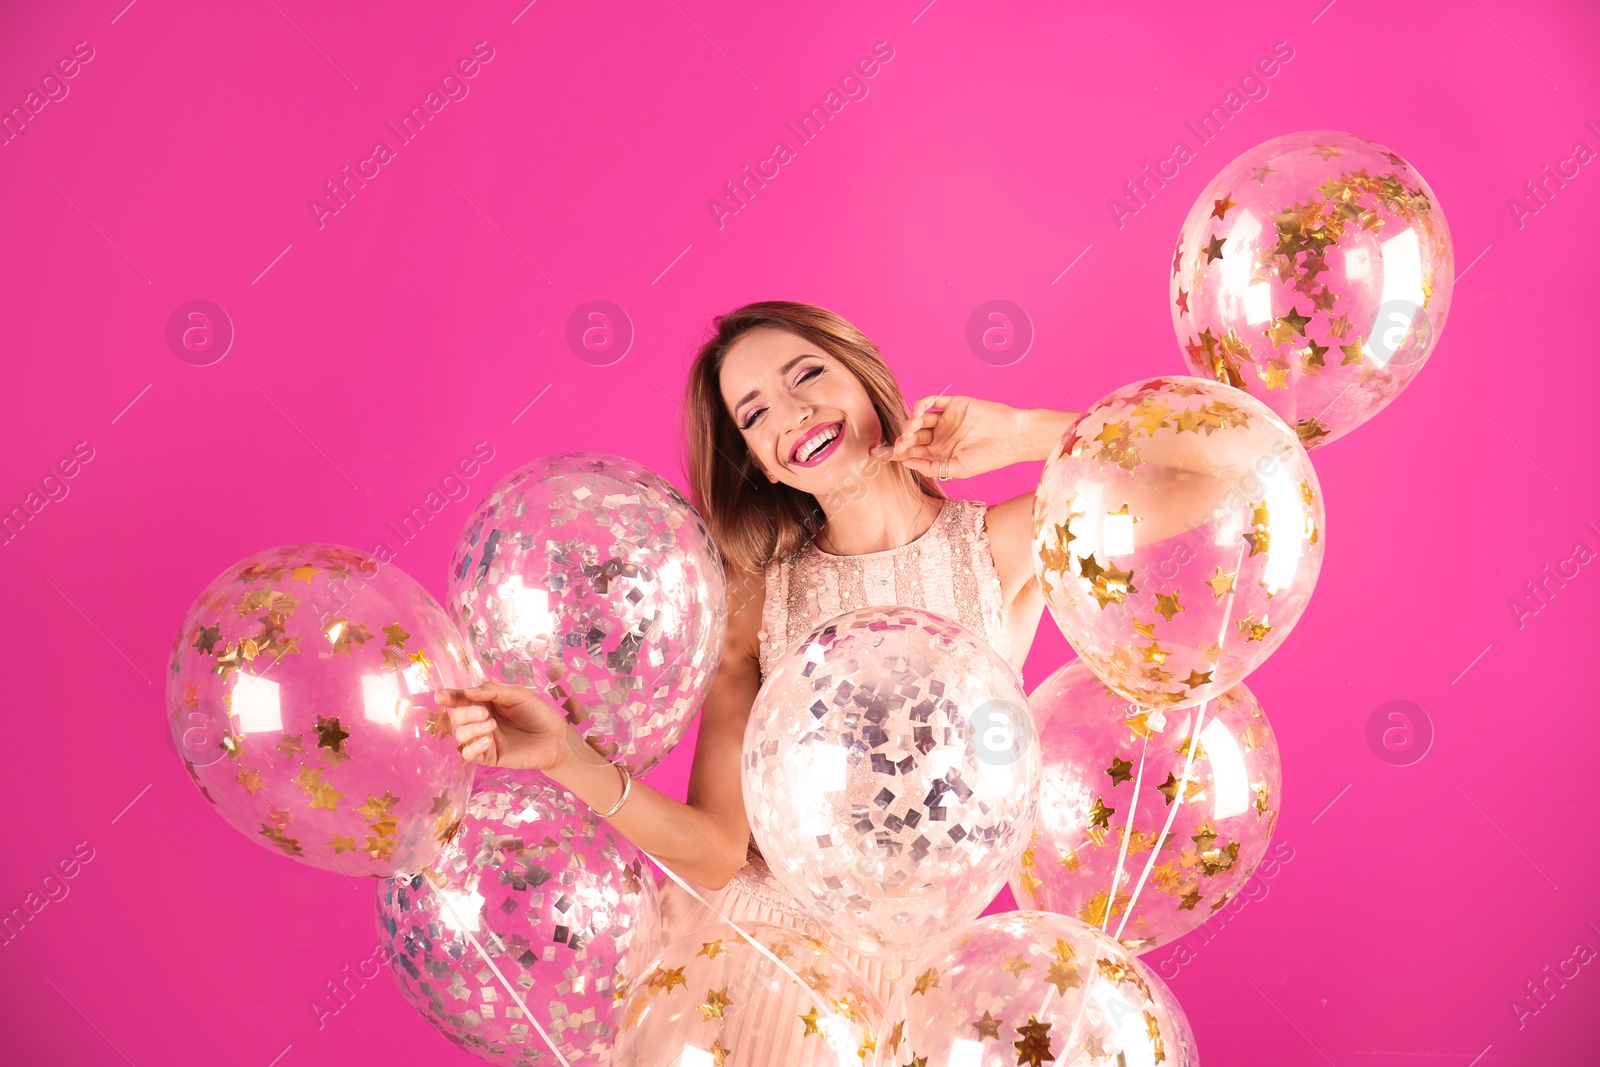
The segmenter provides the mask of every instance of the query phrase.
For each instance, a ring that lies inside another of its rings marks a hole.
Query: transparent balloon
[[[1065,435],[1047,462],[1035,498],[1033,517],[1034,568],[1050,612],[1081,659],[1113,690],[1145,708],[1170,709],[1194,706],[1227,691],[1253,671],[1286,639],[1310,598],[1322,562],[1325,518],[1318,480],[1305,449],[1285,423],[1258,399],[1225,385],[1192,377],[1164,377],[1124,386],[1090,407]]]
[[[378,931],[395,981],[411,1004],[444,1036],[481,1059],[510,1067],[555,1062],[544,1040],[499,980],[510,982],[564,1057],[572,1064],[607,1064],[617,1029],[617,1004],[659,947],[661,924],[656,885],[642,853],[574,796],[537,771],[481,771],[459,833],[429,867],[419,873],[379,882],[377,896]]]
[[[206,587],[186,614],[173,647],[167,679],[168,722],[176,748],[205,799],[235,828],[265,847],[310,865],[350,875],[382,877],[424,866],[444,847],[464,811],[473,772],[455,745],[447,713],[431,700],[434,689],[475,685],[482,675],[446,613],[421,586],[397,568],[356,550],[328,544],[298,544],[266,550],[231,567]]]
[[[1311,448],[1334,441],[1382,410],[1419,374],[1443,331],[1453,289],[1455,255],[1445,218],[1430,187],[1405,159],[1370,139],[1336,131],[1306,131],[1282,136],[1250,149],[1227,166],[1191,208],[1180,233],[1170,278],[1172,318],[1185,361],[1194,373],[1245,389],[1271,406]]]
[[[885,1017],[886,1036],[880,1041],[880,1067],[910,1062],[968,1067],[1007,1067],[1067,1064],[1084,1067],[1199,1067],[1194,1038],[1184,1013],[1169,989],[1144,965],[1113,939],[1075,918],[1042,911],[1018,911],[985,916],[934,941],[894,991]]]
[[[1030,694],[1045,764],[1036,829],[1009,883],[1019,905],[1074,916],[1116,937],[1138,954],[1170,942],[1200,926],[1236,895],[1265,855],[1278,819],[1283,785],[1276,736],[1255,698],[1243,683],[1196,708],[1153,716],[1109,689],[1079,660],[1056,671]]]
[[[703,700],[720,660],[727,616],[726,582],[720,558],[701,519],[673,486],[642,465],[614,455],[564,452],[539,459],[504,478],[470,516],[452,560],[447,603],[492,678],[543,691],[596,749],[637,776],[644,773],[672,751]]]
[[[982,638],[942,615],[914,608],[874,606],[845,613],[823,623],[793,646],[764,680],[748,719],[743,745],[743,798],[753,835],[775,878],[801,905],[853,949],[884,961],[886,974],[938,932],[977,917],[1002,885],[1032,829],[1041,765],[1027,700],[1013,668]]]
[[[858,1067],[869,1060],[877,1044],[884,1008],[873,988],[825,942],[778,925],[743,921],[737,929],[723,922],[688,933],[662,950],[621,1006],[622,1027],[611,1062],[617,1067],[712,1067],[723,1064],[756,1064],[774,1067]],[[760,942],[767,952],[754,948],[737,930]]]

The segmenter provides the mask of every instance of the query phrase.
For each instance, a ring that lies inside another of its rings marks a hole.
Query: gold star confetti
[[[1178,310],[1182,313],[1189,313],[1187,301],[1188,294],[1180,288],[1175,304]]]
[[[1214,206],[1210,217],[1224,219],[1227,211],[1236,205],[1231,199],[1231,194],[1225,194],[1225,197],[1214,201]]]
[[[338,717],[326,718],[319,715],[314,728],[318,735],[317,747],[328,749],[335,753],[342,753],[344,741],[350,736],[340,725]]]
[[[1090,811],[1090,824],[1109,828],[1109,820],[1111,815],[1115,813],[1116,809],[1105,806],[1102,798],[1097,797]]]
[[[1186,609],[1179,602],[1179,591],[1175,589],[1172,593],[1156,593],[1157,604],[1153,611],[1162,615],[1169,623],[1175,614]]]
[[[405,643],[411,636],[397,623],[381,627],[387,638],[386,645],[403,651]]]
[[[1215,598],[1220,599],[1223,595],[1233,592],[1236,573],[1224,572],[1221,567],[1217,565],[1216,572],[1206,583],[1211,587]]]
[[[319,568],[306,564],[295,567],[290,573],[290,580],[298,580],[310,584],[312,577],[322,572]]]
[[[1201,672],[1197,670],[1192,669],[1188,678],[1181,683],[1191,689],[1196,688],[1202,685],[1210,684],[1212,679],[1212,671]]]
[[[1013,1043],[1017,1051],[1017,1063],[1020,1067],[1025,1064],[1029,1067],[1041,1067],[1046,1060],[1054,1060],[1055,1056],[1050,1050],[1050,1042],[1049,1033],[1052,1025],[1048,1022],[1040,1023],[1031,1012],[1028,1023],[1017,1027],[1017,1032],[1022,1035],[1021,1039]]]
[[[725,1048],[720,1045],[720,1034],[713,1042],[712,1047],[707,1051],[713,1056],[713,1067],[725,1067],[726,1058],[733,1050]]]
[[[651,987],[664,989],[669,994],[675,986],[688,984],[684,974],[685,967],[669,969],[659,967],[647,980],[647,984]]]
[[[928,990],[940,985],[940,973],[930,967],[914,980],[913,994],[919,994],[926,995]]]
[[[1224,240],[1220,237],[1213,237],[1207,245],[1205,251],[1207,264],[1223,257]]]
[[[1169,771],[1167,780],[1156,788],[1166,797],[1166,803],[1169,807],[1177,798],[1180,780],[1175,774]],[[1190,802],[1197,798],[1203,790],[1203,784],[1196,780],[1190,779],[1184,788],[1184,802]]]
[[[800,1016],[801,1021],[805,1023],[806,1029],[802,1036],[807,1036],[821,1033],[820,1029],[817,1024],[821,1017],[818,1013],[814,1005],[807,1013]]]
[[[197,649],[203,654],[215,655],[214,648],[215,644],[222,639],[220,626],[201,627],[198,636],[192,646]]]
[[[1198,889],[1192,889],[1182,897],[1178,906],[1178,910],[1193,910],[1196,906],[1203,898]]]
[[[1104,424],[1096,439],[1108,445],[1125,436],[1122,423],[1118,421]]]
[[[340,835],[336,835],[326,843],[337,854],[357,850],[357,845],[354,839]]]
[[[365,642],[371,639],[364,623],[351,624],[345,617],[337,617],[328,621],[322,629],[335,653],[342,652],[348,655],[353,655],[352,645],[363,647]]]
[[[374,822],[390,818],[398,799],[387,788],[382,798],[374,796],[369,793],[367,802],[356,809],[370,822]]]
[[[1251,180],[1258,184],[1263,183],[1274,172],[1274,168],[1267,164],[1263,164],[1252,171]]]
[[[728,986],[718,990],[707,989],[706,998],[697,1008],[704,1019],[709,1020],[713,1018],[725,1018],[725,1009],[733,1004],[732,1000],[727,995]]]
[[[1254,806],[1258,815],[1267,814],[1269,801],[1269,787],[1264,777],[1257,781],[1253,787],[1255,795]]]
[[[972,1025],[976,1028],[980,1042],[985,1038],[999,1039],[999,1029],[1003,1021],[992,1016],[986,1008],[982,1017],[974,1021]]]
[[[1273,628],[1267,622],[1265,618],[1258,622],[1254,618],[1253,613],[1237,623],[1241,637],[1248,641],[1261,641]]]
[[[258,792],[261,786],[261,778],[258,769],[241,767],[236,774],[236,779],[248,794],[253,795]]]
[[[1341,365],[1360,364],[1363,360],[1365,353],[1362,339],[1358,337],[1353,344],[1339,346],[1343,356]]]
[[[718,939],[711,942],[702,943],[702,947],[695,955],[705,955],[708,959],[713,959],[719,954],[726,954],[726,950],[723,947],[722,939]]]
[[[1059,994],[1065,994],[1068,989],[1081,987],[1081,977],[1076,966],[1066,961],[1057,960],[1052,962],[1045,980],[1046,984],[1053,985]]]
[[[287,854],[294,855],[303,855],[297,839],[285,836],[283,827],[264,823],[259,833],[281,849]]]
[[[1111,767],[1104,772],[1112,778],[1113,786],[1133,779],[1133,765],[1130,760],[1126,760],[1113,756]]]
[[[1030,969],[1031,965],[1020,953],[1019,955],[1006,957],[1006,962],[1002,969],[1010,973],[1015,977]]]

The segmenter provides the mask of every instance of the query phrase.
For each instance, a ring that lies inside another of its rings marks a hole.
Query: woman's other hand
[[[440,706],[447,708],[463,759],[490,766],[548,771],[568,755],[570,726],[563,713],[526,686],[488,682],[468,689],[442,689],[433,695]]]
[[[968,478],[1027,459],[1015,452],[1026,416],[1026,412],[1001,403],[963,396],[933,395],[918,400],[899,437],[888,446],[876,446],[870,451],[874,457],[896,461],[926,475]],[[943,460],[948,460],[948,466],[941,470]]]

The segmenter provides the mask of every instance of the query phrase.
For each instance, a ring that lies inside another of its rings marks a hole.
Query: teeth
[[[807,461],[829,442],[836,438],[839,433],[839,429],[835,427],[824,431],[806,444],[798,458],[802,461]]]

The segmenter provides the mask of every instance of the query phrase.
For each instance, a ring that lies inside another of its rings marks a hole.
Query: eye
[[[751,428],[756,418],[764,409],[757,408],[748,413],[744,421],[741,425],[741,430],[747,430]]]
[[[802,374],[796,383],[798,385],[810,380],[824,371],[821,365],[809,369]]]

